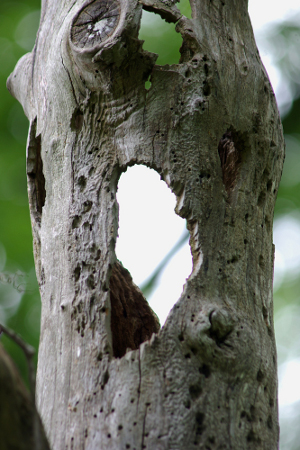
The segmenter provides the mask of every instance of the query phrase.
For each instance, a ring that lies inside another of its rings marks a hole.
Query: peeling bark
[[[272,220],[284,156],[282,129],[274,95],[257,50],[248,14],[246,0],[191,0],[192,20],[182,16],[172,0],[143,0],[85,1],[58,0],[42,3],[42,18],[34,50],[20,60],[8,81],[9,90],[20,101],[31,124],[28,142],[28,185],[36,267],[42,302],[42,316],[37,385],[38,405],[52,449],[121,449],[126,448],[169,449],[217,448],[230,449],[277,449],[278,439],[276,352],[273,323],[272,283],[273,269]],[[134,164],[143,164],[157,171],[177,197],[176,213],[187,219],[193,262],[193,271],[162,329],[135,349],[118,358],[114,357],[114,336],[110,279],[116,259],[114,248],[118,230],[117,184],[121,173]],[[155,66],[157,56],[144,50],[138,36],[142,8],[155,12],[174,23],[183,40],[179,65]],[[151,89],[144,89],[150,75]]]

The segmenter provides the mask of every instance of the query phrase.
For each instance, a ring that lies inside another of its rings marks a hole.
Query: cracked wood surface
[[[42,3],[41,22],[34,50],[20,60],[8,81],[9,90],[20,101],[31,124],[27,149],[28,186],[36,268],[42,300],[42,316],[37,383],[38,405],[52,449],[191,449],[195,448],[252,449],[276,449],[278,439],[276,351],[274,338],[272,292],[273,263],[272,226],[274,206],[284,159],[284,148],[281,124],[274,95],[257,50],[248,14],[246,0],[191,0],[192,20],[182,16],[172,0],[117,0],[111,1],[54,0]],[[119,358],[113,356],[114,332],[111,322],[110,276],[116,260],[114,248],[118,230],[117,184],[121,173],[134,164],[143,164],[157,171],[177,197],[176,213],[187,219],[193,262],[193,271],[162,329],[149,340]],[[174,23],[183,40],[179,65],[155,66],[156,55],[143,50],[138,31],[143,7]],[[144,89],[150,75],[151,89]]]

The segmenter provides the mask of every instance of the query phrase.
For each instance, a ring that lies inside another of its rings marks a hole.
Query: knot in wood
[[[119,2],[115,0],[94,0],[82,9],[76,16],[72,26],[71,37],[72,42],[78,47],[84,49],[90,49],[105,41],[108,37],[112,35],[119,22],[120,12]]]

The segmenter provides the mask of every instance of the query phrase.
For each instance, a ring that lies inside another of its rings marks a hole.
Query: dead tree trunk
[[[276,351],[273,324],[272,285],[274,249],[272,243],[273,210],[284,158],[282,129],[274,95],[257,50],[247,10],[247,0],[191,0],[192,20],[182,16],[172,0],[42,0],[41,22],[34,50],[20,60],[8,82],[9,89],[21,103],[30,121],[27,155],[28,189],[33,232],[35,261],[42,302],[42,314],[37,381],[38,406],[52,449],[256,449],[277,449],[278,440]],[[143,164],[157,170],[177,197],[176,213],[187,220],[193,261],[193,271],[186,284],[182,296],[172,310],[163,329],[141,344],[157,330],[155,319],[146,305],[145,312],[150,324],[145,333],[134,314],[140,305],[139,294],[127,294],[133,288],[129,274],[120,267],[115,271],[116,285],[109,280],[116,260],[114,248],[118,231],[117,185],[120,174],[133,164]],[[179,65],[155,66],[156,55],[143,50],[138,34],[142,8],[158,13],[167,21],[176,22],[183,39]],[[117,345],[128,333],[128,352]],[[144,89],[150,75],[152,84],[149,90]]]

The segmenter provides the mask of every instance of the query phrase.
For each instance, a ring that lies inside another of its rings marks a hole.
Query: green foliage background
[[[8,326],[15,330],[29,343],[37,348],[39,336],[40,304],[38,288],[35,274],[32,247],[32,241],[27,192],[25,153],[28,126],[28,122],[19,103],[13,99],[6,88],[6,80],[21,56],[32,49],[38,24],[40,0],[28,0],[20,2],[2,0],[0,4],[0,215],[0,321],[4,321]],[[27,379],[27,369],[26,362],[21,350],[3,335],[1,341],[17,363],[23,375]]]
[[[19,58],[33,47],[39,18],[40,0],[5,1],[1,0],[0,9],[0,179],[0,321],[16,331],[30,344],[37,348],[39,339],[40,301],[33,260],[31,228],[28,205],[26,181],[25,152],[28,124],[21,107],[10,95],[6,88],[6,80]],[[283,117],[283,125],[287,140],[287,148],[286,161],[276,207],[276,219],[288,214],[299,218],[300,204],[300,59],[299,55],[300,41],[300,22],[299,17],[292,22],[279,24],[272,28],[262,40],[262,44],[272,56],[275,63],[289,88],[293,98],[291,108]],[[140,37],[145,40],[144,48],[159,54],[158,64],[177,63],[180,57],[179,50],[182,41],[180,35],[175,33],[173,24],[167,24],[157,16],[153,20],[153,14],[144,13]],[[283,317],[288,305],[300,311],[299,293],[300,289],[300,278],[296,275],[285,278],[275,293],[275,317],[279,319]],[[300,330],[294,329],[300,318],[296,313],[292,324],[279,322],[282,330],[286,325],[290,340],[279,329],[277,337],[279,352],[279,363],[283,363],[289,357],[300,358]],[[295,450],[300,449],[299,413],[300,405],[299,401],[294,404],[289,417],[282,414],[281,424],[282,434],[281,449]],[[27,378],[27,368],[25,359],[20,349],[3,335],[1,341],[16,362],[25,379]],[[181,11],[190,18],[190,10],[188,2],[184,0],[180,6]]]

